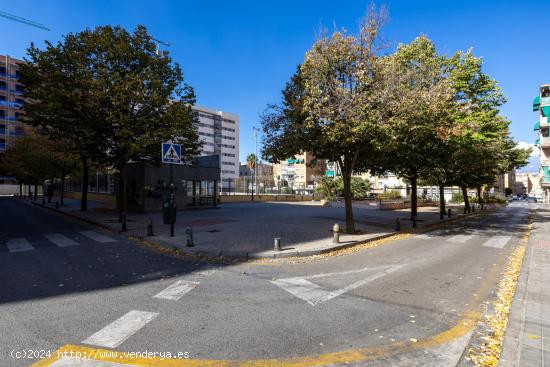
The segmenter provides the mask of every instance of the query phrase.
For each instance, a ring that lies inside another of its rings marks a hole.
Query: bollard
[[[42,198],[42,205],[45,205],[46,203],[45,198]]]
[[[153,227],[153,222],[151,218],[149,218],[147,222],[147,236],[154,236]]]
[[[193,231],[191,227],[187,227],[186,231],[187,237],[187,242],[186,246],[188,247],[192,247],[194,246],[193,239]]]
[[[55,206],[56,209],[59,209],[59,202],[56,201]]]
[[[449,219],[451,216],[451,209],[449,208],[447,212],[447,215]]]
[[[280,238],[274,238],[274,245],[273,250],[276,251],[281,251]]]
[[[121,212],[121,223],[122,225],[121,232],[126,232],[127,230],[126,215],[127,215],[125,211]]]
[[[340,228],[338,224],[334,224],[333,229],[333,243],[339,243],[340,229]]]
[[[395,228],[396,232],[399,232],[401,230],[400,219],[401,218],[396,218],[395,224]]]

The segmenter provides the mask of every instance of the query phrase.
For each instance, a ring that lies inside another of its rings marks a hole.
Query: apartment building
[[[23,96],[24,90],[23,85],[19,83],[19,69],[18,65],[24,61],[1,55],[0,56],[0,152],[3,152],[14,138],[23,134],[23,123],[18,121],[21,114],[21,110],[23,106]]]
[[[273,165],[273,177],[277,188],[281,188],[288,187],[294,191],[306,193],[307,192],[313,192],[316,179],[325,175],[326,175],[327,167],[326,161],[322,160],[318,160],[310,153],[304,152],[286,160],[277,163]]]
[[[543,200],[546,202],[550,202],[550,120],[550,84],[544,84],[539,87],[539,94],[533,102],[533,111],[538,112],[538,118],[536,124],[535,122],[534,130],[538,132],[538,138],[535,143],[539,147],[541,167],[540,171],[541,175],[541,188],[543,192]]]
[[[235,114],[215,110],[203,107],[193,106],[194,110],[197,112],[199,120],[197,124],[199,138],[203,141],[202,156],[211,155],[219,155],[221,168],[220,191],[231,191],[234,187],[234,183],[239,176],[239,170],[240,166],[239,159],[239,117]]]

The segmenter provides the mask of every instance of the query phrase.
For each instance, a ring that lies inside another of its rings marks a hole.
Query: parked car
[[[533,197],[528,197],[527,200],[527,202],[532,203],[537,203],[537,198]]]

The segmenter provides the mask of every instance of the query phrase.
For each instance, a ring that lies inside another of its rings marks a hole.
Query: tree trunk
[[[21,182],[19,185],[19,196],[22,197],[23,195],[23,185]]]
[[[127,211],[127,202],[125,186],[126,182],[124,181],[126,180],[125,165],[117,167],[118,173],[118,179],[117,196],[117,200],[118,212],[119,222],[122,222],[122,213]]]
[[[65,182],[65,175],[63,171],[63,174],[61,178],[61,182],[60,197],[60,206],[63,206],[64,204],[64,200]]]
[[[466,213],[470,211],[470,207],[469,200],[467,192],[467,186],[465,185],[461,185],[462,192],[464,201],[464,212]]]
[[[481,194],[481,186],[479,186],[477,187],[478,203],[481,207],[483,203],[483,202]]]
[[[342,170],[342,174],[344,190],[345,213],[346,219],[346,232],[350,234],[354,234],[355,232],[354,224],[352,203],[351,184],[351,175],[352,175],[351,171],[346,171]]]
[[[82,183],[81,200],[81,204],[80,211],[87,211],[88,188],[89,175],[89,172],[88,159],[84,157],[82,159],[82,168],[83,172]]]
[[[38,200],[37,199],[38,184],[36,182],[34,185],[34,201]]]
[[[417,207],[418,203],[417,196],[417,175],[415,174],[410,177],[411,185],[411,214],[412,226],[416,228],[417,212]]]
[[[440,181],[439,183],[439,187],[440,205],[440,219],[443,219],[445,215],[446,210],[445,205],[445,199],[444,194],[445,188],[444,183]]]
[[[27,195],[29,199],[33,199],[32,198],[31,186],[30,183],[27,183]]]

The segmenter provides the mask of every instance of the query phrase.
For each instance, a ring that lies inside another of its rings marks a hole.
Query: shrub
[[[379,195],[379,198],[382,199],[399,199],[401,198],[401,194],[399,190],[395,190],[391,189],[393,190],[389,190],[384,193]]]
[[[464,198],[462,194],[463,193],[458,192],[457,193],[453,193],[451,200],[452,203],[460,203],[464,202]]]

